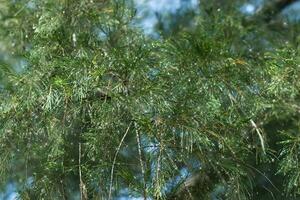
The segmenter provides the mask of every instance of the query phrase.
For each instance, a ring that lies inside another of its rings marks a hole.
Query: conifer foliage
[[[282,17],[276,13],[272,20],[261,20],[262,13],[249,17],[240,12],[240,7],[244,1],[232,1],[225,5],[217,1],[201,1],[198,14],[192,14],[191,25],[178,24],[175,31],[169,30],[158,39],[145,35],[136,24],[137,13],[131,1],[111,0],[23,0],[13,1],[5,0],[0,3],[0,175],[0,187],[4,190],[9,183],[13,183],[20,199],[117,199],[122,197],[148,199],[226,199],[230,200],[259,199],[300,199],[300,115],[300,85],[299,24],[282,21]]]

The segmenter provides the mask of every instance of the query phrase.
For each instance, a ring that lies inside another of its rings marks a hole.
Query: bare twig
[[[157,160],[156,175],[156,186],[160,187],[159,186],[159,178],[161,167],[161,161],[162,147],[160,147],[159,152],[159,154]]]
[[[127,135],[132,124],[132,123],[131,121],[125,132],[121,140],[114,156],[113,162],[111,170],[110,179],[110,184],[109,193],[108,200],[111,200],[112,198],[112,194],[113,180],[114,170],[117,157],[117,156],[124,141]]]
[[[80,187],[80,194],[81,200],[87,200],[87,198],[88,200],[86,187],[82,179],[81,163],[81,144],[79,141],[79,157],[78,155],[79,161],[79,171]]]
[[[265,153],[266,155],[265,149],[264,140],[260,130],[256,124],[253,119],[250,119],[251,126],[254,128],[259,138],[264,155]],[[231,100],[235,103],[237,104],[237,100],[229,93],[228,94],[228,95],[230,99]],[[243,115],[245,115],[245,112],[237,105],[238,107],[238,108]]]
[[[250,121],[250,122],[253,127],[256,131],[257,135],[258,134],[260,141],[262,149],[265,155],[265,152],[266,154],[265,149],[264,140],[260,130],[256,124],[251,118]]]
[[[139,158],[140,163],[141,167],[142,174],[143,178],[143,188],[144,186],[143,191],[144,189],[143,194],[144,200],[147,200],[147,192],[146,181],[145,172],[142,156],[141,144],[140,139],[140,134],[138,129],[136,129],[136,138],[138,146]]]

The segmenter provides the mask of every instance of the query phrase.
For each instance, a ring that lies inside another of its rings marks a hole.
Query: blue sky
[[[157,19],[155,15],[155,12],[162,14],[171,13],[177,12],[180,9],[193,9],[197,10],[201,0],[135,0],[138,10],[138,15],[143,19],[139,22],[141,27],[147,35],[157,35],[154,31],[154,27],[157,22]],[[239,10],[247,15],[251,15],[255,13],[261,6],[264,0],[248,0]],[[300,2],[295,3],[284,10],[282,14],[287,17],[290,21],[300,20]]]
[[[139,24],[147,35],[155,35],[154,28],[155,24],[157,23],[157,19],[155,13],[165,14],[168,13],[174,13],[178,11],[180,9],[193,9],[197,10],[200,1],[198,0],[135,0],[137,8],[138,8],[138,17],[142,18],[142,19],[139,23],[141,24]]]
[[[15,200],[17,197],[17,193],[13,191],[16,189],[14,184],[13,183],[9,183],[6,187],[6,192],[2,193],[0,193],[0,199],[3,200]]]
[[[298,21],[299,23],[300,19],[300,2],[297,2],[295,3],[291,6],[290,6],[283,11],[283,14],[289,18],[289,19],[293,21]]]

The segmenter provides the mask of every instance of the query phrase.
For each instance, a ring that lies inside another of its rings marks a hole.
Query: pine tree
[[[299,88],[300,69],[299,60],[299,24],[285,21],[279,12],[294,1],[281,1],[268,5],[250,17],[243,14],[239,9],[243,1],[231,1],[227,4],[216,1],[201,1],[198,13],[187,13],[177,16],[178,22],[168,30],[158,26],[158,31],[164,31],[158,39],[147,36],[135,25],[136,13],[133,1],[81,0],[6,1],[0,4],[0,42],[1,46],[0,77],[1,81],[0,106],[0,187],[4,189],[8,183],[14,183],[20,199],[116,199],[123,196],[137,197],[146,199],[298,199],[300,195],[300,167],[298,161],[300,157]],[[193,21],[192,26],[185,26],[186,17]]]

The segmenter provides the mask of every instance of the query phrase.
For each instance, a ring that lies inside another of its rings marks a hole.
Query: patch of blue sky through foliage
[[[135,0],[136,7],[138,11],[138,25],[143,29],[145,34],[148,35],[157,36],[157,33],[155,31],[155,25],[158,23],[157,14],[163,15],[168,14],[173,14],[187,10],[194,10],[194,11],[198,10],[200,1],[198,0]]]

